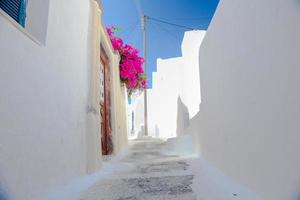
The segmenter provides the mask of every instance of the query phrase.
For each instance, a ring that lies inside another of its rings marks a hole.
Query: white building
[[[44,1],[33,0],[28,2],[26,11],[25,28],[21,26],[10,11],[4,9],[3,4],[8,4],[13,1],[0,1],[0,93],[0,187],[7,192],[10,199],[21,200],[40,200],[42,196],[78,177],[99,169],[101,162],[101,128],[100,124],[104,119],[100,117],[100,91],[101,83],[100,76],[103,65],[99,57],[105,55],[109,62],[109,91],[110,105],[109,116],[111,121],[110,132],[114,153],[118,153],[127,143],[126,105],[125,100],[125,89],[120,84],[118,67],[119,57],[113,50],[101,19],[102,12],[96,0],[89,1],[75,0],[71,2],[58,0]]]
[[[295,200],[300,198],[300,133],[300,94],[299,90],[300,80],[300,61],[299,57],[300,49],[300,1],[293,0],[241,1],[225,0],[220,2],[200,50],[200,71],[202,100],[200,113],[194,118],[190,132],[194,131],[198,139],[199,153],[228,175],[233,177],[267,200]]]
[[[205,31],[189,31],[185,33],[182,44],[182,57],[163,59],[157,59],[157,72],[153,72],[153,88],[148,90],[148,115],[149,131],[150,135],[168,138],[183,134],[183,130],[188,127],[189,121],[199,110],[199,105],[201,101],[199,71],[199,51],[202,40],[205,34]]]
[[[127,109],[128,118],[127,116],[128,122],[128,129],[129,137],[130,139],[134,139],[138,137],[138,136],[142,136],[144,133],[144,94],[141,90],[140,92],[135,92],[132,96],[130,105],[128,101],[128,111]]]

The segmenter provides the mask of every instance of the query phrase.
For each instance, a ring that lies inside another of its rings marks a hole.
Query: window
[[[0,0],[0,8],[3,10],[16,21],[22,26],[25,27],[26,9],[27,4],[27,0]]]
[[[20,31],[30,38],[32,40],[41,45],[45,45],[47,37],[48,18],[49,8],[49,0],[0,0],[0,18],[3,18],[7,20]]]

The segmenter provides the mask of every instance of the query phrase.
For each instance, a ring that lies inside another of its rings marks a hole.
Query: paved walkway
[[[108,157],[100,170],[92,174],[86,176],[80,177],[67,185],[48,194],[42,199],[49,200],[166,200],[170,199],[175,200],[263,200],[245,187],[231,178],[225,175],[218,169],[213,166],[202,158],[194,155],[189,155],[193,152],[192,143],[192,137],[188,137],[173,138],[166,142],[157,139],[135,140],[131,148],[114,157]]]
[[[121,169],[115,171],[114,175],[101,180],[86,191],[81,196],[80,200],[165,200],[169,199],[176,200],[196,200],[197,198],[192,186],[194,179],[194,175],[190,169],[186,158],[177,155],[164,153],[165,141],[154,139],[148,139],[146,140],[139,140],[135,141],[131,149],[126,156],[122,157],[118,164]]]

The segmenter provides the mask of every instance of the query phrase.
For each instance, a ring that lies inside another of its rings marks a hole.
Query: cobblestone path
[[[127,155],[119,161],[120,167],[125,166],[130,166],[128,170],[115,172],[113,177],[104,179],[94,185],[81,195],[81,200],[166,200],[170,199],[177,200],[196,200],[197,198],[191,186],[193,184],[194,176],[190,170],[189,172],[189,165],[186,160],[186,159],[177,155],[171,155],[163,153],[164,141],[151,139],[147,139],[145,140],[139,140],[135,141]]]

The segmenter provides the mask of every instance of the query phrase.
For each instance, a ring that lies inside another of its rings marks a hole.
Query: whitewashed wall
[[[199,49],[203,38],[205,34],[205,31],[189,31],[185,32],[182,44],[182,57],[163,59],[157,59],[157,72],[153,72],[153,88],[148,90],[148,103],[149,133],[153,136],[158,136],[167,138],[176,136],[184,133],[184,129],[188,127],[190,118],[194,116],[199,110],[199,105],[201,101],[200,92],[199,67]]]
[[[263,1],[259,0],[247,1],[224,0],[220,3],[200,50],[200,68],[202,101],[200,114],[194,120],[194,129],[198,135],[198,146],[202,155],[221,169],[227,174],[234,177],[267,200],[298,200],[300,196],[300,133],[300,92],[299,88],[300,60],[299,56],[300,48],[300,0],[272,0]]]
[[[157,59],[157,72],[153,72],[153,88],[148,90],[148,123],[149,133],[154,136],[158,136],[168,138],[176,136],[177,120],[177,100],[180,95],[181,91],[181,83],[178,79],[182,74],[182,69],[183,63],[181,57],[176,58],[164,59]]]
[[[132,139],[136,138],[144,133],[144,94],[141,90],[141,92],[137,92],[133,94],[131,100],[130,104],[128,104],[128,110],[127,110],[129,118],[128,121],[128,128],[129,138]],[[132,111],[134,114],[133,122],[132,120]],[[134,129],[132,131],[132,122],[133,124]]]
[[[101,33],[101,28],[103,31],[103,26],[102,22],[101,17],[102,12],[96,2],[92,0],[91,5],[90,22],[88,28],[88,36],[87,34],[88,43],[87,54],[89,55],[87,68],[88,70],[88,90],[86,91],[88,95],[87,100],[87,107],[86,130],[85,136],[86,154],[86,169],[89,174],[100,168],[102,155],[101,148],[99,141],[101,141],[100,110],[100,94],[104,92],[101,91],[100,82],[100,67],[100,61],[99,57],[100,53],[100,45],[105,39]]]
[[[43,195],[62,186],[76,178],[99,169],[101,162],[101,151],[99,109],[99,68],[99,45],[103,38],[104,26],[101,27],[101,12],[95,0],[89,1],[73,0],[71,7],[69,1],[51,0],[49,4],[49,11],[45,44],[40,43],[39,39],[8,19],[7,15],[0,13],[0,89],[1,93],[0,106],[0,184],[6,191],[11,199],[19,200],[40,200]],[[115,135],[119,134],[120,138],[116,142],[116,152],[123,148],[127,140],[125,109],[124,94],[121,86],[117,87],[117,75],[114,70],[112,85],[117,90],[113,92],[113,108],[115,112],[122,113],[113,119]],[[117,65],[117,56],[113,54],[113,66]],[[102,39],[99,37],[102,30]]]
[[[1,54],[0,65],[0,89],[1,93],[0,108],[1,112],[0,129],[1,138],[0,143],[0,170],[3,177],[2,181],[7,188],[12,199],[37,199],[50,188],[56,187],[71,179],[84,174],[86,170],[85,153],[85,127],[87,107],[88,69],[87,41],[90,6],[86,1],[75,0],[72,5],[72,9],[67,9],[70,4],[66,1],[55,0],[50,3],[48,23],[48,35],[46,45],[39,45],[31,40],[22,32],[14,27],[7,19],[0,15],[0,50]]]
[[[201,102],[200,83],[199,72],[199,52],[202,41],[205,35],[206,31],[187,31],[184,35],[181,48],[182,49],[183,69],[184,67],[183,73],[179,78],[181,81],[182,87],[184,88],[182,92],[182,101],[186,106],[188,110],[190,118],[194,117],[199,111],[199,107]]]
[[[26,22],[25,27],[26,31],[30,34],[38,41],[42,44],[46,44],[47,32],[49,12],[49,0],[42,0],[44,1],[36,0],[31,0],[27,2],[26,15]]]
[[[127,147],[128,141],[127,115],[127,93],[124,85],[122,85],[120,81],[119,68],[119,59],[120,61],[119,55],[114,55],[113,58],[111,75],[112,85],[111,83],[112,91],[112,99],[111,97],[112,103],[112,121],[113,143],[113,147],[114,145],[113,154],[117,154],[121,152]]]

